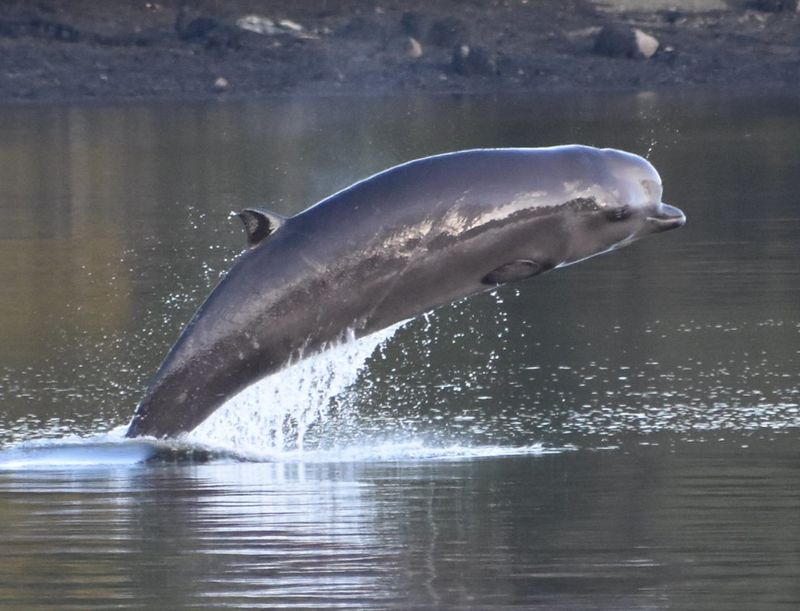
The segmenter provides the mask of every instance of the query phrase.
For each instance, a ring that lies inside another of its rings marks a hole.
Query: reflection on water
[[[203,440],[236,447],[266,443],[285,452],[277,463],[241,463],[230,453],[204,464],[171,459],[132,465],[137,456],[88,457],[106,465],[0,471],[0,607],[41,606],[57,599],[73,606],[326,606],[609,609],[648,608],[796,608],[799,600],[798,463],[800,336],[800,220],[794,186],[800,161],[800,116],[796,99],[666,99],[652,96],[534,99],[484,98],[275,100],[232,105],[0,108],[0,443],[5,447],[44,437],[92,436],[126,424],[143,386],[191,313],[245,243],[239,227],[227,218],[230,211],[257,204],[288,215],[363,176],[413,157],[473,146],[536,146],[573,142],[617,147],[648,155],[664,179],[665,199],[688,212],[686,228],[554,273],[447,307],[398,329],[372,353],[371,345],[352,348],[350,365],[323,359],[321,370],[335,379],[329,387],[299,376],[290,387],[312,389],[317,402],[305,406],[273,380],[279,403],[295,415],[313,407],[301,428],[280,413],[233,411],[205,430]]]
[[[387,608],[443,607],[477,609],[516,606],[539,609],[794,609],[799,598],[797,548],[800,499],[795,439],[759,442],[745,449],[733,443],[683,445],[669,452],[656,446],[632,447],[626,452],[576,452],[530,457],[461,461],[159,465],[100,470],[0,473],[0,511],[6,525],[0,557],[0,604],[11,608],[44,605],[56,600],[71,607],[228,605],[271,608],[348,607]]]

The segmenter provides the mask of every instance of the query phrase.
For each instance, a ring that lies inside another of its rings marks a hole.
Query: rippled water
[[[800,159],[800,107],[794,99],[675,99],[647,96],[569,99],[481,98],[274,100],[241,105],[0,108],[0,561],[0,607],[74,606],[417,607],[583,609],[794,609],[800,604],[800,462],[800,373],[800,216],[795,186]],[[288,215],[362,176],[411,157],[471,146],[549,145],[566,142],[618,147],[649,156],[664,179],[665,199],[688,212],[687,227],[567,269],[458,303],[382,334],[303,362],[236,399],[186,439],[163,444],[120,440],[142,388],[193,310],[244,244],[239,227],[227,219],[229,211],[258,204]]]

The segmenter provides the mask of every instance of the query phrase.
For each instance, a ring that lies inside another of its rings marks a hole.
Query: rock
[[[417,59],[423,56],[423,50],[421,45],[419,41],[413,37],[409,37],[407,41],[406,50],[406,55],[412,59]]]
[[[603,55],[609,57],[631,57],[636,51],[635,35],[632,29],[615,26],[603,26],[595,38],[593,50],[596,54]]]
[[[230,85],[227,79],[221,76],[216,78],[212,85],[212,89],[214,92],[221,93],[226,91],[229,89]]]
[[[180,40],[185,41],[191,41],[202,40],[211,32],[220,26],[220,23],[215,19],[208,17],[203,17],[189,18],[184,12],[180,12],[176,20],[175,28]]]
[[[193,17],[182,7],[176,16],[175,29],[179,39],[184,42],[202,43],[206,49],[239,49],[242,31],[239,27],[230,25],[208,16],[201,16]]]
[[[304,32],[304,27],[298,23],[294,21],[287,19],[281,19],[278,24],[283,30],[298,33]]]
[[[466,27],[462,21],[452,17],[437,20],[432,23],[428,32],[427,40],[434,45],[440,47],[451,47],[465,43],[468,37]]]
[[[775,13],[787,11],[796,11],[800,8],[798,5],[798,0],[750,0],[745,4],[746,8],[763,12]]]
[[[596,36],[593,51],[598,54],[610,57],[645,58],[653,57],[658,48],[659,42],[656,38],[637,29],[612,25],[603,27]]]
[[[659,13],[662,17],[664,21],[672,25],[680,23],[685,22],[687,18],[687,14],[681,11],[676,8],[670,8],[666,10]]]
[[[484,76],[493,75],[497,73],[496,63],[493,57],[489,54],[487,50],[481,47],[471,47],[467,45],[459,45],[454,50],[451,63],[451,66],[455,72],[465,76],[480,75]]]
[[[278,23],[267,17],[254,14],[250,14],[239,18],[236,22],[236,26],[242,30],[256,34],[269,36],[284,35],[292,36],[298,39],[307,39],[316,38],[316,36],[306,31],[302,25],[290,19],[281,19]]]
[[[236,25],[241,29],[263,35],[276,35],[281,31],[271,19],[258,15],[252,14],[243,16],[236,21]]]
[[[634,29],[636,42],[640,56],[646,59],[650,58],[655,54],[659,47],[659,41],[654,37],[638,29]]]

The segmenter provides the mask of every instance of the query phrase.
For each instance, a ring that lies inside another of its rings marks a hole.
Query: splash
[[[528,454],[538,455],[574,449],[570,447],[547,447],[538,443],[515,447],[502,445],[457,443],[440,439],[434,444],[415,428],[406,432],[365,424],[363,417],[365,395],[357,390],[372,383],[371,377],[365,374],[369,364],[406,322],[356,341],[352,334],[324,351],[301,360],[246,389],[228,401],[197,429],[177,439],[161,440],[142,438],[131,440],[124,437],[125,425],[111,431],[83,436],[63,434],[56,438],[30,439],[0,450],[0,470],[41,470],[132,466],[148,462],[206,462],[211,461],[307,463],[440,460],[459,460]],[[419,424],[433,424],[420,415]]]
[[[121,439],[121,434],[96,435],[91,438],[70,435],[57,440],[49,439],[30,440],[6,450],[0,450],[0,472],[11,470],[44,470],[126,466],[144,462],[154,456],[157,450],[157,445],[145,441]]]
[[[324,351],[301,360],[245,389],[229,400],[207,420],[183,438],[188,441],[227,449],[246,455],[282,454],[289,451],[303,452],[307,435],[313,427],[322,425],[335,414],[340,420],[357,408],[340,395],[355,383],[371,357],[404,323],[401,323],[381,332],[356,340],[351,332],[344,340]]]

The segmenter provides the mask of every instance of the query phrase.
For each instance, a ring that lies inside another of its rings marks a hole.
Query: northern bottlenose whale
[[[249,245],[198,310],[168,354],[137,407],[126,436],[170,437],[193,429],[236,392],[352,331],[357,338],[450,302],[498,285],[520,280],[624,246],[641,237],[684,225],[685,217],[681,210],[661,202],[662,186],[658,172],[642,157],[617,150],[572,145],[547,148],[482,149],[459,151],[414,160],[379,173],[334,194],[289,219],[255,208],[241,212]]]

